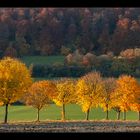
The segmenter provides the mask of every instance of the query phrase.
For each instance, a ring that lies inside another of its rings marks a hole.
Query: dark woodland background
[[[56,55],[61,54],[61,48],[64,47],[69,48],[70,51],[74,51],[78,48],[85,53],[88,52],[93,52],[97,55],[106,53],[111,50],[116,56],[123,50],[130,48],[140,48],[140,8],[1,8],[0,11],[0,55],[2,56],[6,55],[9,51],[13,51],[17,57],[28,55]]]

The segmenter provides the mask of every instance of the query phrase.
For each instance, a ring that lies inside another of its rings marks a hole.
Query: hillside
[[[109,51],[113,51],[116,56],[123,50],[129,48],[140,48],[140,8],[1,8],[0,11],[0,56],[18,56],[16,57],[31,55],[42,55],[40,56],[66,54],[77,49],[77,48],[85,53],[90,51],[95,53],[96,55],[103,54]]]

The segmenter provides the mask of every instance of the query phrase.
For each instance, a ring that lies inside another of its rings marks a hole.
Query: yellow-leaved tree
[[[26,94],[23,99],[23,102],[28,105],[32,106],[37,109],[37,122],[39,122],[40,116],[39,118],[40,114],[40,110],[45,106],[49,104],[51,100],[52,99],[56,96],[57,92],[57,89],[55,84],[54,83],[54,82],[47,80],[41,80],[43,81],[38,81],[32,84],[32,86],[31,86]]]
[[[76,93],[78,97],[77,98],[77,104],[81,105],[82,111],[86,113],[86,120],[90,119],[89,118],[90,109],[98,106],[102,99],[102,96],[103,92],[104,92],[102,79],[99,72],[91,72],[87,74],[79,79],[77,83],[76,89]]]
[[[67,78],[63,78],[61,79],[57,81],[56,80],[57,92],[58,93],[57,96],[53,100],[56,104],[57,105],[62,107],[62,118],[60,119],[64,120],[66,119],[65,114],[65,105],[70,103],[74,103],[76,99],[75,92],[75,82],[77,81]]]
[[[135,92],[135,99],[133,103],[131,104],[130,105],[131,110],[134,111],[138,112],[138,120],[140,120],[140,84],[139,85],[139,89],[137,89],[139,92]]]
[[[5,117],[4,122],[7,123],[8,109],[8,105],[17,101],[18,100],[25,94],[29,87],[32,83],[31,75],[29,70],[28,69],[25,64],[16,59],[13,59],[9,57],[6,57],[1,60],[0,61],[0,101],[6,106],[5,111]]]
[[[115,90],[112,99],[113,97],[114,106],[119,106],[121,111],[125,113],[124,114],[123,119],[126,120],[126,111],[130,110],[130,106],[133,102],[134,104],[136,100],[135,99],[136,96],[139,95],[139,84],[135,78],[131,76],[127,75],[123,75],[119,77],[117,81],[117,86]]]
[[[116,80],[113,78],[108,78],[103,80],[104,88],[104,92],[103,93],[105,94],[102,94],[102,100],[100,104],[100,105],[104,110],[105,112],[106,110],[106,119],[108,120],[109,119],[109,115],[108,111],[112,108],[112,97],[111,99],[112,96],[110,95],[114,94],[114,91],[116,87]]]

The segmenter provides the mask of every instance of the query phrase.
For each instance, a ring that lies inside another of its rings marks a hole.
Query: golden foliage
[[[131,110],[139,112],[140,110],[140,104],[138,103],[132,103],[134,104],[130,104],[130,106]]]
[[[138,91],[134,93],[135,95],[134,96],[135,98],[133,102],[131,103],[130,104],[130,108],[133,112],[134,111],[140,112],[140,110],[140,84],[138,88],[139,88],[138,90],[137,88]]]
[[[90,108],[95,107],[97,107],[98,106],[100,101],[102,97],[103,89],[103,84],[102,79],[99,73],[97,72],[91,72],[84,76],[79,79],[76,87],[76,92],[78,97],[77,104],[78,104],[82,107],[82,111],[85,112],[87,112]]]
[[[39,81],[32,84],[33,85],[29,88],[28,92],[24,98],[24,102],[28,105],[30,105],[34,107],[35,108],[40,109],[51,102],[49,101],[55,97],[57,92],[56,93],[57,89],[56,91],[56,86],[53,82],[45,80],[41,81]]]
[[[57,89],[58,95],[52,100],[57,104],[55,105],[62,106],[63,104],[74,103],[76,98],[74,97],[76,97],[75,94],[75,81],[71,79],[65,78],[62,79],[56,82]]]
[[[121,110],[122,111],[126,111],[130,110],[130,105],[131,105],[136,102],[136,98],[140,95],[140,90],[139,85],[136,79],[133,77],[126,75],[122,75],[122,77],[121,75],[117,81],[117,88],[116,88],[112,97],[112,98],[114,105],[115,106],[119,106]]]
[[[30,73],[26,66],[23,63],[16,59],[13,59],[9,57],[5,57],[4,59],[0,60],[0,101],[4,103],[2,104],[9,104],[14,102],[21,98],[27,90],[28,88],[32,83],[32,81]]]
[[[108,78],[104,80],[103,81],[104,87],[104,91],[102,95],[102,99],[100,105],[104,110],[105,111],[110,110],[112,107],[112,100],[111,95],[114,94],[114,91],[116,87],[116,80],[113,78]]]

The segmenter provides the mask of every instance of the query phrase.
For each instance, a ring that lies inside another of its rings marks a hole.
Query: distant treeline
[[[91,52],[95,52],[96,55],[102,54],[106,54],[106,52],[111,51],[117,56],[122,50],[129,48],[140,48],[140,8],[1,8],[0,11],[0,57],[7,56],[14,56],[18,57],[28,55],[57,55],[69,53],[74,50],[79,49],[84,53]]]

